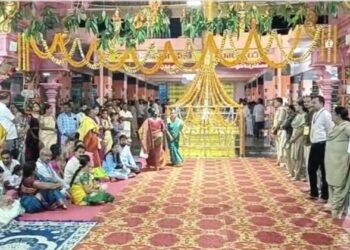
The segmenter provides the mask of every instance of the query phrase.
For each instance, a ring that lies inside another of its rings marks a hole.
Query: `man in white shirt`
[[[332,120],[332,117],[329,111],[325,110],[324,106],[325,102],[324,98],[321,96],[316,96],[312,98],[312,105],[315,111],[312,118],[310,136],[311,145],[309,159],[308,167],[308,171],[310,187],[310,199],[318,199],[319,195],[317,173],[319,169],[321,173],[321,196],[319,201],[322,203],[326,203],[328,199],[328,185],[326,181],[325,168],[324,164],[325,152],[326,141],[328,132],[333,128],[334,124]]]
[[[128,109],[128,105],[125,103],[122,108],[122,109],[119,114],[123,121],[124,134],[129,138],[131,138],[131,126],[132,118],[133,118],[132,114]]]
[[[52,154],[50,150],[46,148],[42,148],[44,149],[41,149],[39,158],[36,163],[36,175],[39,179],[40,180],[44,182],[59,183],[62,185],[61,193],[65,195],[67,195],[68,194],[69,186],[65,184],[63,179],[59,176],[57,174],[51,167],[49,163],[52,157]]]
[[[64,181],[66,185],[70,186],[73,176],[80,166],[79,157],[85,154],[85,147],[81,145],[77,145],[75,149],[74,155],[67,163],[64,170]]]
[[[258,101],[257,105],[254,106],[253,113],[255,125],[255,135],[258,139],[260,136],[260,131],[264,129],[265,121],[265,108],[263,104],[263,99],[259,98]]]
[[[274,106],[276,109],[273,122],[272,134],[275,135],[275,144],[277,156],[277,163],[279,166],[282,162],[283,154],[283,149],[286,139],[286,132],[285,130],[281,130],[281,127],[283,123],[286,118],[286,111],[283,106],[283,99],[279,97],[276,97],[274,101]]]
[[[0,124],[4,127],[7,132],[6,141],[6,146],[5,148],[10,151],[14,158],[18,157],[17,156],[16,143],[17,137],[18,139],[17,129],[14,123],[15,117],[9,109],[4,103],[0,102]]]
[[[155,99],[155,103],[153,105],[154,110],[155,108],[157,115],[158,113],[158,117],[161,117],[163,113],[163,108],[161,104],[159,99]]]
[[[129,169],[133,172],[135,173],[139,173],[140,172],[140,168],[137,165],[134,159],[130,150],[130,146],[126,144],[128,139],[125,135],[121,135],[119,138],[120,145],[121,149],[120,154],[120,159],[123,166]]]
[[[10,151],[9,150],[5,150],[1,152],[1,155],[0,168],[3,169],[3,176],[5,185],[5,187],[10,180],[10,179],[15,166],[20,165],[20,164],[17,160],[13,159]]]

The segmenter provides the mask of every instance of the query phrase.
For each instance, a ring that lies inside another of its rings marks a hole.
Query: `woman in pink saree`
[[[142,146],[143,153],[148,154],[147,163],[148,167],[154,167],[158,170],[160,168],[164,167],[165,163],[165,153],[163,147],[164,136],[165,126],[162,120],[157,115],[154,109],[150,108],[149,110],[150,118],[146,119],[143,123],[139,130],[139,134]]]

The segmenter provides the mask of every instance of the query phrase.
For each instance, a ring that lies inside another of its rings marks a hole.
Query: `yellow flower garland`
[[[214,40],[213,35],[208,34],[202,53],[193,50],[193,44],[189,39],[186,43],[185,49],[177,53],[173,48],[171,42],[166,42],[162,51],[158,51],[152,44],[142,60],[135,49],[127,49],[120,53],[113,51],[113,58],[110,51],[104,51],[97,48],[98,41],[96,39],[92,41],[86,54],[84,54],[82,47],[81,40],[76,37],[73,41],[70,50],[65,49],[67,44],[62,33],[56,33],[50,47],[44,39],[40,40],[43,50],[39,47],[34,38],[31,38],[27,44],[19,39],[19,56],[19,61],[22,65],[22,69],[28,69],[29,57],[26,52],[28,45],[40,59],[49,59],[58,64],[63,65],[67,63],[74,67],[79,68],[86,66],[92,69],[97,69],[104,67],[112,71],[126,71],[132,73],[141,72],[148,75],[154,74],[160,70],[170,73],[180,72],[178,71],[191,72],[198,70],[204,63],[206,53],[208,50],[219,63],[226,67],[233,67],[239,64],[244,64],[253,65],[261,63],[266,63],[269,67],[276,68],[282,68],[289,63],[299,63],[307,59],[318,45],[324,32],[323,27],[317,26],[312,43],[308,49],[299,57],[294,57],[294,52],[301,39],[301,27],[297,27],[296,36],[289,52],[285,51],[276,32],[272,32],[269,36],[266,46],[263,47],[261,39],[255,29],[254,24],[249,32],[245,45],[242,50],[238,53],[233,41],[233,34],[225,31],[219,49]],[[278,49],[281,51],[283,58],[282,62],[275,62],[270,59],[268,55],[272,45],[275,40]],[[247,56],[250,50],[253,40],[256,45],[259,56],[253,59]],[[81,58],[80,62],[72,58],[78,49]],[[227,39],[229,41],[231,49],[224,49]],[[150,61],[154,61],[154,65],[151,67],[144,66]],[[91,63],[94,54],[97,55],[94,62]],[[336,26],[333,30],[333,35],[336,36]],[[336,40],[334,42],[334,51],[336,51]],[[333,61],[336,61],[336,55],[333,55]],[[60,58],[56,57],[55,54],[60,54]],[[228,50],[229,56],[224,56]],[[172,67],[167,67],[168,64],[173,64]],[[327,32],[329,37],[331,32]],[[330,58],[328,49],[328,59]],[[190,53],[191,57],[187,57]]]

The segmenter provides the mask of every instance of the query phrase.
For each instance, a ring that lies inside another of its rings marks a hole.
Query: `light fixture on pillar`
[[[195,74],[183,74],[182,77],[182,81],[180,81],[184,84],[186,84],[190,82],[195,78]]]
[[[194,7],[202,6],[200,5],[202,4],[201,0],[187,0],[187,6]]]

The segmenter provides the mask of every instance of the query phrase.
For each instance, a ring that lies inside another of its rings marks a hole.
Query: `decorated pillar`
[[[350,65],[345,65],[347,66],[343,67],[341,75],[342,75],[342,80],[344,83],[344,87],[342,95],[342,100],[341,104],[349,109],[350,109]]]
[[[58,72],[56,73],[52,73],[47,83],[41,83],[39,84],[43,89],[46,95],[48,104],[51,106],[54,117],[56,113],[56,109],[59,90],[62,85],[60,82],[59,84],[59,82],[62,77],[62,72]]]
[[[124,74],[122,73],[114,73],[113,76],[112,86],[113,98],[122,99],[123,99],[122,92],[123,92],[124,78]]]
[[[62,76],[60,80],[61,86],[59,95],[62,100],[69,100],[71,98],[72,80],[69,72],[65,72]]]
[[[133,77],[128,77],[127,95],[127,99],[130,100],[134,100],[134,98],[136,94],[136,87],[137,79]]]
[[[148,99],[150,99],[154,100],[153,95],[153,85],[146,83],[146,95]]]
[[[290,72],[290,65],[288,64],[283,68],[281,70],[281,96],[286,98],[290,104],[292,101],[292,90]]]
[[[139,85],[139,79],[136,79],[136,83],[135,92],[134,98],[137,97],[138,97]]]
[[[113,74],[109,69],[108,72],[107,77],[104,77],[104,96],[111,100],[113,97],[112,89],[113,81]]]
[[[122,99],[125,101],[127,101],[127,97],[128,83],[128,77],[129,79],[128,75],[124,74],[123,88],[122,91]]]
[[[325,108],[330,111],[331,109],[332,111],[332,90],[333,92],[332,84],[335,82],[329,79],[324,79],[322,80],[318,80],[316,81],[320,89],[321,93],[325,100]]]
[[[319,67],[316,72],[319,78],[316,82],[318,86],[320,91],[320,95],[322,95],[324,97],[325,101],[325,108],[330,111],[332,110],[332,100],[333,84],[337,83],[339,81],[335,80],[332,80],[331,78],[331,74],[328,72],[326,67]]]
[[[141,99],[147,100],[146,86],[146,82],[139,80],[138,85],[138,98]]]
[[[97,88],[97,92],[98,98],[99,103],[101,104],[104,102],[104,98],[107,93],[108,90],[111,90],[112,83],[111,76],[108,70],[102,67],[98,70],[95,70],[94,75],[94,82]]]
[[[267,70],[263,76],[263,81],[264,95],[264,99],[267,100],[271,100],[275,98],[276,96],[276,85],[275,81],[274,70],[270,69],[268,70]]]

